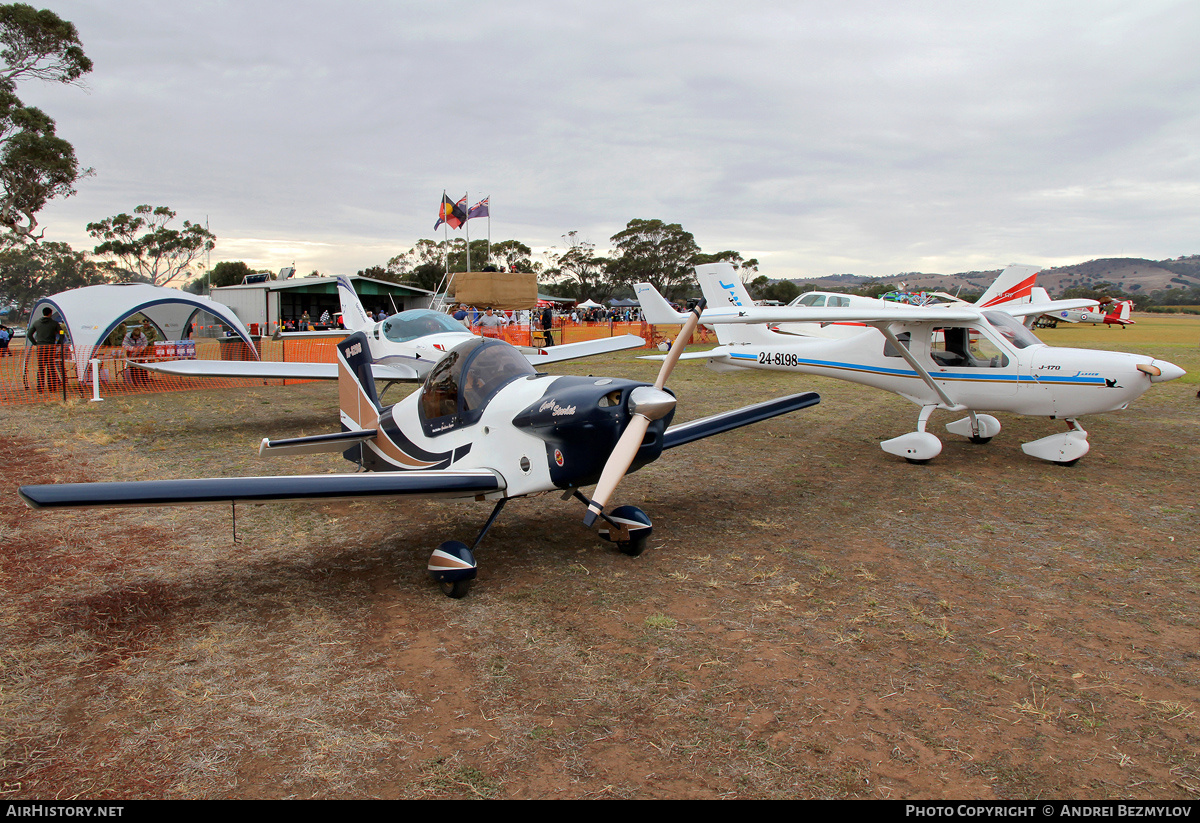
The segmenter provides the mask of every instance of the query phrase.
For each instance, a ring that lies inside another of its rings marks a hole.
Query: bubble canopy
[[[422,309],[416,309],[397,313],[388,317],[382,324],[383,335],[391,342],[403,343],[426,335],[442,333],[462,333],[466,330],[462,323],[443,313]]]
[[[422,390],[421,409],[422,421],[428,434],[438,434],[476,421],[490,398],[505,385],[518,378],[535,375],[536,371],[524,356],[509,344],[494,339],[476,338],[460,344],[451,350],[426,377]]]

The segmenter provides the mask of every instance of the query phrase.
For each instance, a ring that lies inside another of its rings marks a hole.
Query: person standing
[[[62,354],[61,340],[62,326],[53,316],[53,308],[45,306],[41,316],[30,325],[29,334],[37,358],[38,392],[54,392],[59,390],[61,377],[60,373]]]
[[[503,318],[494,314],[492,309],[488,307],[485,315],[479,317],[478,325],[480,336],[501,338],[501,328],[505,322]]]
[[[143,356],[149,344],[149,340],[142,326],[133,326],[123,339],[122,343],[128,362],[134,362],[140,360]],[[139,386],[149,385],[148,373],[143,369],[135,366],[130,369],[129,377],[132,384]]]
[[[541,325],[543,330],[545,341],[547,347],[555,345],[552,337],[553,319],[553,314],[550,307],[546,305],[541,314]]]

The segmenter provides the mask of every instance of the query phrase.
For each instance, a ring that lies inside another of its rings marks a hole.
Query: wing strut
[[[940,385],[936,383],[929,373],[916,359],[911,353],[906,345],[902,344],[891,329],[889,323],[877,322],[868,324],[878,329],[905,360],[918,374],[931,389],[935,392],[945,405],[948,410],[957,411],[965,408],[951,399]]]

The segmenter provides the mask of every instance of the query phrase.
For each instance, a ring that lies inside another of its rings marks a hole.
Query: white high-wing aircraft
[[[369,319],[349,279],[339,275],[337,284],[346,336],[361,330],[367,338],[375,379],[390,382],[419,382],[446,353],[459,344],[476,336],[449,315],[425,309],[417,309],[400,312],[378,322]],[[253,361],[176,360],[132,364],[155,372],[194,377],[331,380],[339,378],[337,363]],[[632,334],[545,348],[524,352],[531,365],[540,365],[644,346],[643,339]]]
[[[880,443],[884,451],[921,463],[940,454],[942,441],[925,430],[930,416],[937,409],[968,414],[945,428],[983,444],[1000,432],[1000,421],[982,411],[1000,411],[1065,420],[1068,431],[1023,444],[1022,451],[1044,460],[1072,464],[1089,451],[1086,431],[1078,424],[1078,416],[1123,409],[1155,383],[1175,379],[1186,373],[1175,364],[1141,355],[1046,346],[1015,318],[1044,311],[1044,304],[1002,304],[991,310],[973,306],[923,307],[895,304],[832,307],[756,307],[729,264],[698,265],[696,273],[709,305],[700,321],[715,328],[720,345],[713,350],[683,355],[688,359],[704,359],[718,371],[752,368],[803,372],[828,376],[892,391],[921,407],[915,431]],[[813,322],[858,322],[868,327],[848,338],[826,339],[789,335],[773,330],[768,323]],[[680,323],[682,319],[648,283],[636,285],[645,318],[652,323]]]
[[[1028,316],[1094,306],[1096,301],[1083,299],[1060,301],[1051,301],[1044,289],[1035,286],[1039,267],[1011,264],[1001,272],[975,303],[970,303],[943,292],[935,292],[928,296],[939,298],[919,305],[929,308],[943,308],[971,306],[981,310],[1034,302],[1040,303],[1039,311]],[[790,303],[788,307],[873,309],[899,305],[916,305],[895,301],[838,293],[814,291],[802,294]],[[867,324],[855,321],[822,321],[812,322],[774,324],[775,330],[781,333],[830,338],[852,337],[862,332]]]
[[[809,391],[669,427],[677,400],[663,386],[695,327],[700,310],[694,311],[652,385],[619,379],[538,374],[518,351],[503,341],[473,336],[446,353],[418,390],[392,406],[383,406],[376,393],[367,335],[359,331],[337,344],[342,433],[261,442],[260,454],[300,454],[340,451],[366,473],[192,479],[23,486],[18,493],[32,508],[72,508],[96,506],[145,506],[295,499],[319,500],[388,496],[460,498],[492,501],[495,506],[471,546],[455,540],[442,543],[432,554],[427,569],[449,597],[464,597],[477,572],[474,553],[508,500],[549,491],[577,498],[588,508],[583,523],[590,528],[600,518],[599,535],[630,555],[641,554],[651,533],[651,521],[640,508],[625,506],[604,510],[622,476],[652,461],[667,449],[816,404],[820,397]],[[579,488],[596,483],[590,499]]]

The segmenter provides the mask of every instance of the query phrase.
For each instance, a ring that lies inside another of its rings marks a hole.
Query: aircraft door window
[[[1001,368],[1008,365],[1009,359],[998,346],[978,331],[967,327],[948,327],[934,329],[929,355],[938,366],[960,368]]]
[[[825,295],[821,294],[806,294],[796,301],[796,306],[825,306]]]

